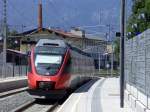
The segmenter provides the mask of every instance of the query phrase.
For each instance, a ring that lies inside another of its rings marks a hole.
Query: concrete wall
[[[133,112],[150,112],[149,107],[150,102],[150,98],[146,95],[141,92],[135,87],[128,84],[126,84],[127,89],[125,91],[125,102],[126,102],[129,107],[130,105],[130,109],[131,108]]]
[[[125,46],[125,65],[126,91],[125,93],[126,99],[129,103],[129,104],[135,112],[148,112],[148,111],[150,108],[150,69],[150,29],[149,29],[137,36],[132,39],[126,41]]]

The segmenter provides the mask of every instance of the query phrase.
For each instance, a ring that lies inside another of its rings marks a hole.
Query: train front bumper
[[[48,90],[34,89],[36,90],[32,89],[29,89],[28,92],[31,96],[32,97],[38,99],[60,99],[64,97],[67,93],[67,91],[65,90]]]

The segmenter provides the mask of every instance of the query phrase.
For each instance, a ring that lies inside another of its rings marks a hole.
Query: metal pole
[[[24,30],[24,25],[22,24],[21,28],[22,26],[22,34]]]
[[[85,30],[82,30],[82,49],[85,49],[86,48],[85,41]]]
[[[121,3],[121,37],[120,41],[121,39],[120,44],[120,71],[121,69],[120,74],[121,74],[120,79],[120,107],[123,108],[124,106],[124,40],[125,26],[125,0],[122,0]]]
[[[106,63],[107,75],[109,74],[108,69],[109,69],[108,60],[108,55],[107,57],[108,54],[106,52]]]
[[[4,24],[3,37],[3,63],[6,63],[6,45],[7,31],[7,11],[6,7],[7,9],[7,4],[6,0],[3,0],[4,4],[4,16],[3,14],[4,18]]]
[[[111,60],[111,76],[113,76],[113,64],[114,60],[113,57],[114,59],[113,52],[114,52],[113,49],[113,41],[112,43],[112,47]]]
[[[15,67],[15,58],[13,54],[12,59],[13,57],[13,78],[15,75],[15,70],[14,69],[15,69],[14,65]]]
[[[40,31],[43,27],[43,22],[42,18],[43,20],[42,15],[42,0],[39,0],[38,11],[39,14],[37,15],[39,16],[38,19],[38,27]]]
[[[3,70],[3,75],[5,75],[6,70],[5,72],[6,62],[6,51],[7,47],[6,49],[7,43],[6,44],[7,34],[7,1],[5,0],[3,0],[3,2],[4,6],[3,4],[4,9],[3,20],[4,18],[3,23],[3,68],[2,72]]]
[[[99,71],[100,73],[101,65],[100,60],[101,62],[100,57],[100,52],[98,53],[99,55]]]
[[[107,58],[108,58],[108,48],[106,50],[106,64],[107,74],[108,76],[108,70],[109,66],[108,68],[108,62],[109,62]],[[108,25],[109,31],[109,33],[107,37],[106,36],[107,40],[106,42],[107,48],[108,46],[108,44],[110,36],[110,24]]]
[[[109,36],[108,43],[110,41],[111,29],[111,25],[110,24],[108,25],[109,31]]]

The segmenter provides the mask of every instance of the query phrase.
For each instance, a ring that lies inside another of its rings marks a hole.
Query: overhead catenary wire
[[[51,1],[48,0],[49,5],[51,5],[53,8],[52,9],[55,12],[55,15],[54,16],[55,16],[55,19],[57,22],[59,22],[57,23],[58,24],[58,23],[62,23],[62,21],[58,17],[57,15],[59,15],[58,11],[55,9],[54,5],[51,3]],[[56,15],[56,14],[58,14]]]
[[[7,6],[11,6],[18,15],[23,19],[29,20],[28,21],[28,23],[26,20],[26,22],[28,25],[35,24],[32,19],[30,19],[27,17],[15,7],[15,6],[10,0],[8,1],[9,5]]]
[[[68,21],[66,21],[64,20],[64,17],[62,18],[62,20],[59,20],[57,15],[60,15],[62,13],[58,11],[58,10],[55,8],[55,4],[51,0],[48,0],[48,3],[53,7],[53,10],[54,10],[55,14],[57,14],[56,17],[58,19],[58,21],[61,21],[59,23],[63,23],[63,22],[66,23],[67,25],[69,25]],[[63,25],[63,27],[66,27]],[[62,20],[63,20],[63,21]]]
[[[65,5],[67,8],[71,8],[72,11],[74,10],[75,12],[70,12],[71,15],[69,15],[66,17],[68,18],[64,17],[65,15],[62,17],[61,16],[62,20],[61,18],[62,21],[60,22],[66,25],[62,25],[65,27],[70,28],[73,26],[71,22],[71,21],[74,17],[74,16],[70,16],[73,15],[71,14],[74,13],[72,14],[75,15],[76,12],[77,8],[77,7],[74,8],[70,5],[75,3],[73,3],[73,0],[68,1],[70,2],[65,3]],[[53,11],[55,8],[55,13],[57,13],[59,15],[65,14],[60,11],[63,11],[61,10],[60,9],[59,7],[59,11],[57,7],[56,9],[56,3],[53,2],[55,1],[49,0],[48,0],[51,5],[53,6]],[[68,3],[69,3],[69,4],[68,5]],[[74,6],[74,5],[73,4],[73,6]],[[75,22],[75,21],[74,20],[74,22]]]
[[[97,24],[95,25],[89,25],[77,26],[77,28],[90,28],[103,27],[107,27],[111,24]],[[111,26],[114,26],[118,27],[120,25],[114,25],[112,23]]]

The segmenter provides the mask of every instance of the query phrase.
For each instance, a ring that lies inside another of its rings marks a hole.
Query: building
[[[90,36],[85,33],[85,31],[75,28],[73,30],[72,28],[70,32],[66,32],[62,30],[58,29],[43,28],[42,19],[42,5],[40,1],[39,5],[39,9],[38,24],[38,28],[33,29],[23,32],[12,37],[12,39],[18,44],[20,52],[25,52],[30,51],[33,46],[35,46],[35,45],[39,39],[49,38],[50,39],[62,39],[74,46],[79,48],[91,54],[95,60],[99,60],[98,55],[103,55],[107,48],[107,43],[104,37],[102,38],[103,37]]]
[[[17,35],[16,40],[18,40],[20,44],[20,51],[25,52],[29,50],[36,44],[39,39],[49,38],[54,39],[62,39],[71,44],[72,45],[73,45],[83,50],[89,49],[88,52],[90,52],[90,48],[92,52],[104,52],[107,46],[106,47],[106,42],[105,40],[98,37],[90,37],[85,35],[85,37],[80,36],[73,34],[70,32],[65,32],[61,30],[51,29],[44,28],[38,29],[39,28],[31,30],[30,30]],[[92,47],[95,46],[97,47]]]
[[[43,3],[39,2],[38,21],[38,28],[32,29],[21,33],[16,35],[13,37],[13,41],[19,44],[19,50],[23,52],[27,52],[27,51],[31,50],[32,47],[36,44],[39,39],[45,38],[49,38],[53,39],[57,38],[62,39],[66,41],[72,45],[73,45],[83,50],[85,49],[89,49],[93,47],[94,46],[98,46],[100,47],[95,47],[94,51],[92,48],[92,52],[104,52],[106,48],[106,40],[103,38],[92,36],[87,35],[86,36],[85,31],[75,28],[73,30],[72,28],[70,32],[66,32],[62,30],[59,29],[43,28],[42,13],[42,4]]]

